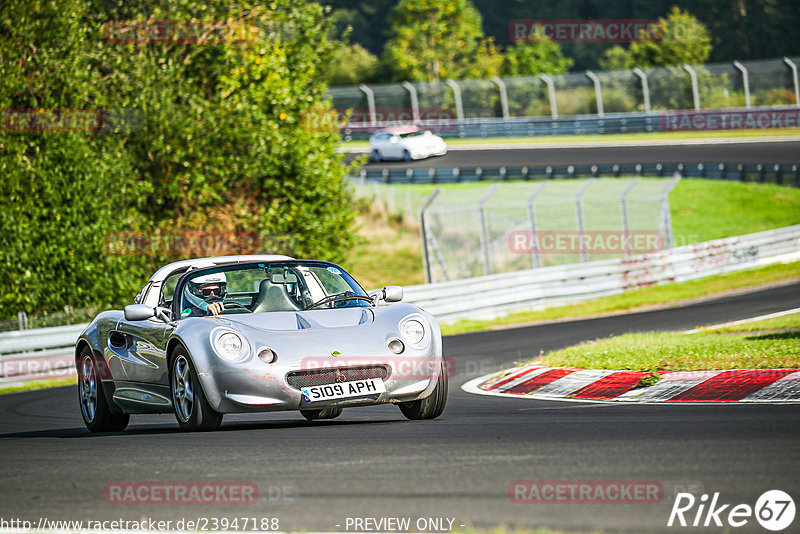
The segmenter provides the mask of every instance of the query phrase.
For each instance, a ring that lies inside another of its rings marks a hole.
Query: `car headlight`
[[[238,334],[231,332],[226,332],[217,336],[214,342],[214,347],[216,351],[222,358],[233,361],[238,361],[243,359],[246,355],[246,346],[242,339]]]
[[[425,338],[425,329],[422,323],[415,319],[410,319],[402,323],[400,330],[403,336],[411,345],[417,346],[421,345]]]

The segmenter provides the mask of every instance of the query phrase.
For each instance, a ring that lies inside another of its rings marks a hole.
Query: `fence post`
[[[599,77],[591,71],[587,70],[585,74],[594,84],[598,117],[603,117],[604,113],[601,84]]]
[[[745,97],[745,105],[747,109],[751,108],[751,103],[749,83],[749,76],[747,68],[737,60],[734,60],[732,65],[742,73],[743,84]]]
[[[25,311],[19,311],[18,314],[18,320],[19,328],[20,330],[24,330],[28,329],[28,317]]]
[[[460,87],[457,82],[451,79],[447,79],[445,83],[453,90],[456,107],[456,114],[458,120],[464,120],[464,113],[461,92]]]
[[[375,126],[377,120],[375,104],[374,93],[366,84],[361,84],[357,87],[363,92],[364,92],[367,98],[368,105],[370,116],[370,121],[372,126]]]
[[[535,200],[549,182],[542,182],[534,192],[528,199],[528,214],[531,231],[531,253],[532,265],[535,269],[541,266],[538,245],[539,241],[536,233],[535,210],[534,203],[535,205]]]
[[[691,84],[693,97],[694,109],[698,111],[700,110],[700,106],[699,93],[697,73],[693,67],[687,64],[683,64],[683,68],[689,73],[691,80]]]
[[[626,201],[628,195],[635,187],[639,182],[641,178],[636,178],[631,183],[623,192],[620,199],[623,228],[623,233],[625,240],[625,247],[627,256],[631,255],[630,243],[628,238],[630,233]]]
[[[539,78],[545,82],[548,88],[549,99],[552,119],[558,119],[558,114],[556,97],[554,84],[554,80],[549,76],[545,74],[540,74]]]
[[[426,279],[426,283],[431,283],[432,281],[429,255],[428,248],[428,240],[425,216],[426,211],[437,197],[441,191],[439,188],[436,188],[423,204],[420,210],[420,234],[422,245],[422,251],[424,270]]]
[[[493,194],[499,184],[493,184],[488,190],[486,194],[481,198],[478,204],[481,228],[481,246],[483,254],[484,274],[488,275],[491,274],[491,260],[489,248],[489,239],[485,208],[485,204]]]
[[[409,92],[411,101],[413,123],[417,125],[420,121],[419,107],[417,93],[416,89],[409,81],[404,81],[401,85]]]
[[[651,104],[650,99],[648,79],[646,73],[638,67],[633,69],[633,73],[641,79],[644,105],[646,114],[651,112]]]
[[[491,78],[491,81],[495,83],[498,86],[500,95],[501,105],[502,114],[504,119],[508,120],[510,116],[509,111],[507,92],[506,86],[502,79],[496,76]]]
[[[796,64],[791,60],[787,57],[784,57],[783,60],[785,64],[789,67],[792,73],[792,77],[793,81],[795,97],[795,103],[797,107],[800,107],[800,81],[798,78],[798,69]]]
[[[676,171],[673,175],[673,177],[662,192],[661,204],[662,222],[663,226],[662,233],[664,236],[664,249],[670,249],[674,247],[674,239],[672,230],[670,209],[669,202],[669,195],[672,190],[678,183],[682,177],[680,173]]]
[[[588,253],[585,247],[583,238],[585,231],[581,203],[582,197],[596,180],[595,177],[591,179],[588,179],[584,185],[577,194],[575,198],[577,220],[578,224],[578,230],[579,244],[581,252],[581,261],[584,262],[588,261]]]

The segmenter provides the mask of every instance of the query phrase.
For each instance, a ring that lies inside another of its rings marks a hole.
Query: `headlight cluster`
[[[214,347],[218,355],[226,360],[235,361],[239,361],[243,359],[247,356],[249,348],[239,335],[233,332],[225,332],[216,336],[214,340]]]
[[[401,323],[400,328],[401,333],[405,340],[411,345],[420,348],[426,344],[427,340],[425,327],[421,321],[413,318]]]

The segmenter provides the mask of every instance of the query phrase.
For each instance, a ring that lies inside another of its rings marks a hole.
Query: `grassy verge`
[[[687,334],[668,332],[627,334],[577,345],[548,354],[543,359],[544,365],[556,367],[561,366],[602,369],[624,369],[648,371],[800,368],[800,313],[785,317],[718,330]]]
[[[69,378],[67,379],[63,379],[41,380],[13,386],[4,386],[0,385],[0,394],[41,389],[64,386],[73,385],[77,384],[77,378]]]
[[[726,291],[800,277],[800,261],[784,264],[776,264],[756,269],[712,276],[696,280],[652,287],[628,292],[618,295],[594,299],[572,305],[548,309],[542,311],[518,313],[490,321],[472,321],[466,320],[442,326],[443,335],[450,335],[487,330],[502,325],[515,325],[543,321],[591,316],[613,313],[625,313],[639,311],[658,305],[665,305],[695,298],[718,294]]]
[[[462,139],[446,139],[448,146],[454,146],[484,144],[523,144],[538,143],[593,142],[600,143],[605,142],[659,140],[707,139],[755,137],[767,137],[793,135],[800,135],[800,129],[752,129],[746,130],[659,132],[597,135],[571,135],[524,137],[470,138]],[[369,141],[344,141],[340,144],[343,149],[357,149],[368,148]]]

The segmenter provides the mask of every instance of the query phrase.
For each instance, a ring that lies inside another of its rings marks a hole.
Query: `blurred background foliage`
[[[336,150],[338,127],[327,115],[326,87],[320,74],[332,57],[336,45],[329,39],[331,21],[320,4],[278,0],[267,3],[179,0],[136,2],[105,0],[29,0],[0,6],[0,110],[101,110],[106,119],[99,131],[21,131],[0,128],[0,317],[14,317],[19,310],[34,314],[71,307],[114,306],[130,302],[156,267],[181,256],[181,251],[155,246],[136,254],[109,254],[109,240],[122,233],[154,237],[176,236],[194,232],[257,232],[260,251],[340,261],[352,246],[355,211],[344,181],[349,170]],[[200,37],[200,42],[112,42],[104,32],[109,21],[190,21],[201,27],[232,21],[256,29],[254,38],[234,43]]]

